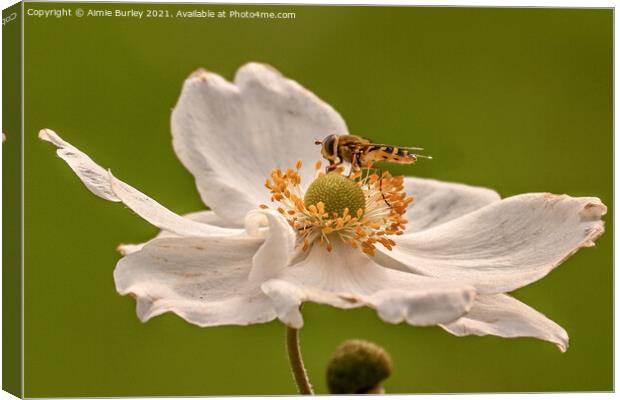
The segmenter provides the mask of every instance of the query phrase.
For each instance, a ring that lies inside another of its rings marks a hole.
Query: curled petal
[[[122,295],[130,294],[137,299],[137,316],[143,321],[166,312],[173,312],[192,324],[203,326],[234,325],[245,325],[270,321],[276,316],[270,301],[261,291],[258,285],[248,280],[252,258],[264,240],[248,237],[210,238],[186,238],[162,238],[151,241],[140,250],[121,259],[113,273],[117,290]]]
[[[42,129],[38,135],[41,140],[47,141],[53,144],[58,148],[57,153],[59,157],[66,161],[70,168],[75,172],[78,177],[92,193],[106,200],[117,202],[121,201],[111,188],[110,179],[108,172],[93,161],[85,154],[64,140],[53,131],[49,129]]]
[[[443,182],[435,180],[411,177],[405,177],[404,188],[408,195],[414,199],[405,216],[408,221],[406,233],[411,233],[431,228],[459,217],[499,200],[500,196],[493,190],[485,188],[456,183]]]
[[[467,283],[475,286],[480,293],[505,293],[526,285],[543,277],[582,247],[594,246],[594,242],[604,231],[604,224],[601,218],[606,212],[606,208],[598,198],[586,197],[578,198],[540,193],[532,193],[512,197],[493,203],[479,210],[430,229],[396,238],[397,244],[392,252],[383,252],[380,263],[396,268],[406,268],[415,273]]]
[[[233,83],[228,82],[219,75],[202,70],[197,71],[185,81],[181,95],[172,115],[172,132],[175,151],[182,162],[195,177],[197,186],[205,203],[223,218],[238,225],[242,225],[246,214],[260,204],[269,201],[268,193],[263,186],[273,168],[285,169],[295,164],[297,160],[303,160],[300,172],[304,183],[314,176],[313,162],[320,158],[320,153],[314,141],[331,133],[347,133],[346,124],[336,111],[298,83],[286,78],[270,66],[250,62],[238,70]]]
[[[57,154],[66,162],[79,178],[92,193],[104,199],[114,202],[122,202],[148,222],[164,230],[183,236],[227,236],[241,234],[242,230],[226,228],[200,223],[180,216],[174,213],[139,191],[114,177],[111,173],[98,165],[85,154],[60,137],[50,129],[42,129],[39,134],[40,139],[50,142],[58,147]]]
[[[563,353],[567,349],[569,340],[568,335],[563,328],[532,308],[510,296],[503,294],[497,295],[482,295],[477,298],[471,310],[461,318],[451,323],[441,326],[447,331],[457,336],[476,335],[480,336],[487,335],[493,335],[510,338],[519,337],[532,337],[554,343]]]
[[[252,257],[252,268],[248,279],[260,282],[272,277],[289,264],[292,259],[298,254],[295,247],[296,235],[283,217],[274,211],[257,209],[247,214],[245,226],[246,234],[251,237],[263,240],[263,244]],[[225,224],[213,211],[204,211],[184,215],[184,217],[198,222],[211,224],[218,226]],[[124,255],[128,255],[142,249],[148,242],[137,244],[120,244],[117,250]],[[162,231],[152,240],[163,238],[180,237],[172,232]]]
[[[253,281],[260,282],[264,281],[276,275],[277,273],[288,265],[295,255],[295,250],[296,234],[284,218],[275,211],[266,209],[266,210],[257,209],[247,214],[246,221],[246,229],[249,235],[255,237],[266,237],[264,243],[252,258],[252,268],[249,279]],[[269,227],[261,231],[260,226]]]
[[[453,282],[444,281],[393,270],[381,267],[358,250],[342,244],[334,243],[333,252],[327,252],[323,246],[314,245],[306,259],[291,267],[284,269],[277,277],[262,284],[263,291],[273,300],[279,319],[291,327],[298,328],[304,324],[298,307],[306,300],[346,309],[363,306],[374,308],[382,319],[391,323],[406,322],[413,325],[430,325],[454,321],[470,309],[476,293],[472,287]]]

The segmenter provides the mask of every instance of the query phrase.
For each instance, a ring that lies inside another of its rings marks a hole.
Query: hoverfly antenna
[[[428,155],[424,155],[414,154],[414,156],[418,158],[433,159],[433,157]]]
[[[321,145],[323,141],[321,140],[323,139],[315,139],[315,145]]]

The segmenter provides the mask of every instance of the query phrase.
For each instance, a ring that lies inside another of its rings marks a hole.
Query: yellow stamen
[[[297,232],[301,249],[306,252],[314,242],[325,245],[328,252],[333,250],[333,240],[341,240],[346,244],[359,249],[369,256],[375,255],[377,243],[390,250],[397,244],[388,236],[395,235],[402,235],[408,221],[404,217],[407,207],[414,200],[403,191],[403,177],[393,177],[386,171],[380,174],[356,171],[349,176],[364,193],[366,210],[359,208],[353,212],[348,208],[344,208],[340,214],[334,212],[326,213],[327,205],[322,201],[306,206],[304,202],[304,193],[301,187],[301,177],[298,172],[302,166],[301,159],[295,163],[295,169],[289,168],[285,170],[273,169],[270,174],[271,178],[265,181],[265,187],[270,190],[272,201],[279,202],[277,211],[285,217],[289,225]],[[321,161],[317,161],[314,165],[317,170],[321,168]],[[340,165],[335,172],[342,174],[343,169]],[[260,204],[260,209],[268,209],[268,205]],[[318,171],[318,176],[326,175],[323,171]]]

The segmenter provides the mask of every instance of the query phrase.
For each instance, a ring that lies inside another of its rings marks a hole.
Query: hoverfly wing
[[[370,143],[368,144],[373,146],[392,147],[396,147],[400,149],[409,150],[416,150],[421,151],[425,149],[421,147],[409,146],[395,146],[387,144],[374,143]]]
[[[422,148],[416,147],[395,146],[386,144],[370,143],[364,146],[364,148],[368,159],[375,161],[382,161],[390,163],[403,164],[411,164],[416,162],[418,157],[425,158],[432,158],[430,157],[411,153],[412,150],[422,150]]]

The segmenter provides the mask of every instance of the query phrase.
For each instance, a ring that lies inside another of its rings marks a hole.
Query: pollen
[[[284,171],[277,169],[272,170],[270,179],[266,180],[265,187],[270,190],[272,202],[276,203],[273,208],[277,210],[297,233],[299,247],[305,252],[315,244],[325,247],[327,251],[333,250],[333,240],[339,240],[373,257],[377,245],[381,245],[390,251],[396,243],[387,236],[403,234],[407,221],[403,216],[413,200],[403,191],[403,176],[393,177],[389,172],[377,173],[371,168],[363,169],[346,176],[341,168],[327,174],[317,169],[315,179],[311,182],[306,191],[302,190],[300,170],[302,164],[299,160],[293,169],[289,168]],[[314,165],[320,167],[320,161]],[[262,204],[261,208],[268,207]]]

